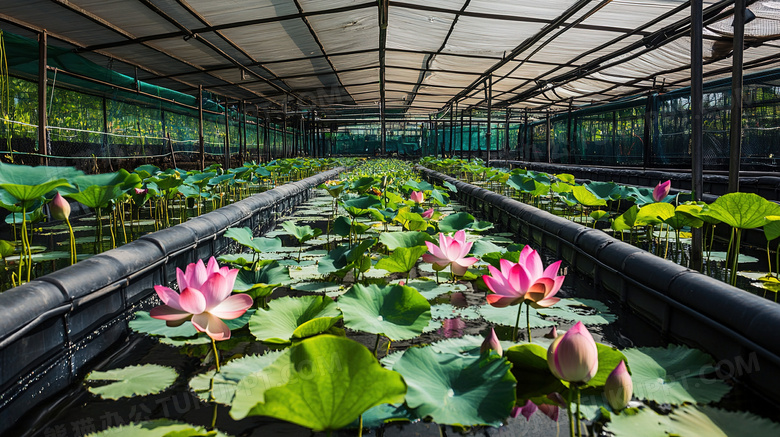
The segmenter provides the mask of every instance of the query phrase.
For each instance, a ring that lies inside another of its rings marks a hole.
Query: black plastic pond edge
[[[0,294],[0,434],[6,432],[23,415],[40,403],[83,377],[88,364],[117,343],[125,339],[129,333],[127,321],[140,306],[154,298],[153,286],[175,280],[176,267],[184,268],[187,264],[223,252],[235,242],[222,236],[227,228],[248,226],[260,234],[272,229],[279,217],[310,198],[313,187],[338,176],[345,168],[336,168],[299,181],[286,184],[192,219],[186,222],[142,237],[135,241],[84,260]]]
[[[642,318],[659,332],[663,338],[702,349],[712,355],[717,362],[716,373],[720,378],[735,378],[771,400],[780,399],[780,344],[776,332],[780,324],[780,305],[659,257],[612,237],[601,231],[583,226],[521,202],[420,166],[416,168],[428,181],[452,183],[456,188],[459,201],[509,230],[536,247],[543,247],[553,251],[573,269],[593,280],[594,286],[616,297],[632,314]],[[687,375],[668,375],[682,380]],[[658,390],[665,389],[659,382]]]

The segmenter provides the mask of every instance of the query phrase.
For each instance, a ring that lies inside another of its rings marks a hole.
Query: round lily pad
[[[485,304],[477,308],[479,315],[487,321],[496,324],[513,327],[516,325],[518,308],[515,306],[500,308],[494,307],[489,304]],[[535,308],[530,308],[531,313],[530,320],[530,324],[531,328],[544,328],[558,325],[555,322],[546,320],[540,317],[538,312]],[[520,319],[520,328],[526,327],[526,313],[529,309],[528,305],[523,305],[522,312]]]
[[[382,287],[375,285],[364,286],[357,283],[345,294],[339,298],[338,304],[344,315],[345,326],[351,329],[364,332],[383,335],[394,341],[414,338],[420,335],[431,319],[430,305],[426,299],[414,288],[397,285],[390,285]]]
[[[329,330],[342,318],[341,313],[333,300],[323,296],[313,296],[291,297],[287,296],[273,300],[268,305],[268,310],[259,310],[250,318],[250,331],[258,340],[275,344],[290,344],[293,339],[300,339],[316,335]]]
[[[142,396],[158,393],[172,385],[178,375],[174,369],[164,366],[153,364],[146,364],[105,371],[93,371],[86,376],[85,382],[89,383],[87,390],[106,399],[118,399],[124,397]],[[97,386],[93,384],[106,381],[110,384]]]
[[[271,364],[281,353],[281,351],[270,351],[262,355],[251,355],[236,359],[222,365],[219,374],[214,370],[196,376],[190,380],[189,384],[191,389],[203,400],[207,402],[213,400],[218,403],[230,405],[235,395],[236,388],[240,380],[255,372],[259,371]]]

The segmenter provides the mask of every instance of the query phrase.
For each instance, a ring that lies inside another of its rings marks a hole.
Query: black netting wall
[[[69,51],[50,47],[48,60],[47,123],[49,163],[56,165],[71,165],[87,170],[104,170],[147,163],[192,167],[200,164],[198,98],[138,81],[94,64]],[[0,71],[0,156],[7,162],[39,164],[42,148],[38,143],[38,121],[37,42],[11,34],[0,32],[3,61],[8,63],[8,69]],[[212,162],[224,163],[226,135],[231,162],[238,164],[247,159],[259,160],[296,154],[302,150],[302,131],[288,125],[286,139],[281,122],[246,115],[241,112],[238,104],[225,106],[223,98],[204,92],[203,109],[204,157],[207,165]],[[225,115],[227,109],[228,127]]]
[[[660,168],[690,168],[690,110],[689,89],[666,93],[658,93],[624,102],[581,109],[554,115],[540,114],[528,114],[532,120],[527,125],[517,120],[518,115],[513,112],[509,127],[509,143],[505,142],[506,126],[503,112],[495,112],[492,119],[490,148],[495,158],[508,157],[526,161],[617,166],[642,166]],[[744,77],[744,95],[742,153],[742,170],[777,172],[780,167],[780,71],[773,71]],[[730,79],[706,84],[704,96],[704,167],[713,170],[728,170],[731,100]],[[464,156],[484,156],[487,149],[487,124],[483,112],[478,120],[465,120],[462,125],[459,116],[451,127],[447,117],[430,123],[427,154]]]

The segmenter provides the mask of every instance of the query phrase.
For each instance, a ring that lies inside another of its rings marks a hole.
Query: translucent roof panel
[[[445,112],[452,107],[485,106],[484,88],[489,79],[493,84],[493,107],[563,110],[573,105],[615,100],[651,92],[669,91],[690,85],[690,6],[683,0],[616,0],[608,1],[548,0],[541,2],[510,0],[187,0],[128,1],[124,0],[4,0],[0,18],[0,29],[30,39],[46,28],[51,46],[80,54],[87,59],[57,68],[72,68],[74,73],[83,73],[87,62],[128,75],[137,73],[139,79],[195,95],[199,85],[222,98],[279,109],[285,100],[335,114],[355,106],[372,111],[384,105],[415,113]],[[748,4],[756,18],[745,26],[745,72],[779,67],[780,1],[758,0]],[[731,1],[704,0],[705,16],[704,79],[728,77],[733,45],[733,14]]]

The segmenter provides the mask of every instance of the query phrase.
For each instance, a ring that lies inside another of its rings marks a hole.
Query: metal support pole
[[[647,169],[650,165],[651,145],[651,130],[654,116],[653,112],[654,106],[653,104],[654,94],[650,93],[647,98],[646,101],[644,117],[643,146],[643,167]]]
[[[102,143],[104,151],[108,157],[110,156],[108,136],[107,106],[107,100],[105,96],[102,99],[102,112],[103,122],[102,129],[103,127]],[[113,172],[113,168],[110,158],[109,161],[109,167]]]
[[[205,168],[205,146],[204,131],[203,108],[203,86],[199,84],[198,103],[198,127],[199,149],[200,170],[203,171]]]
[[[691,122],[692,130],[691,138],[692,148],[692,184],[693,200],[698,201],[702,200],[703,180],[703,121],[702,117],[703,111],[703,61],[702,57],[703,47],[703,21],[702,0],[691,0],[691,96],[692,118]],[[703,236],[701,228],[693,228],[692,233],[691,264],[693,268],[700,270],[702,266],[702,260]]]
[[[260,120],[259,107],[255,104],[255,114],[256,136],[256,154],[258,163],[262,161],[261,157],[260,136]]]
[[[485,165],[489,167],[490,163],[491,155],[490,156],[491,148],[491,138],[492,134],[491,129],[491,122],[492,100],[492,75],[489,75],[486,89],[487,97],[487,121],[486,144],[487,151],[486,156],[486,161]]]
[[[530,160],[526,154],[526,148],[528,145],[529,119],[527,109],[524,113],[523,139],[523,145],[522,156],[519,158],[524,161]]]
[[[551,116],[548,110],[546,117],[546,162],[551,164],[551,137],[552,139],[551,130]]]
[[[282,131],[282,158],[288,158],[287,141],[287,130],[288,128],[287,119],[286,104],[285,109],[283,116]]]
[[[743,79],[744,35],[746,0],[734,0],[734,11],[733,28],[734,32],[733,41],[732,76],[731,93],[730,148],[728,192],[739,192],[739,176],[741,160],[742,125]]]
[[[454,111],[452,107],[450,109],[449,135],[450,140],[449,143],[449,156],[451,159],[454,155],[454,114],[457,110],[458,105],[456,101]]]
[[[266,111],[264,114],[264,146],[266,158],[266,162],[271,162],[270,138],[270,132],[269,128],[270,126],[269,117],[269,113]]]
[[[463,147],[464,143],[463,139],[464,127],[464,116],[463,111],[461,111],[460,116],[460,126],[459,132],[460,130],[459,141],[460,146],[459,149],[459,157],[462,158],[464,154],[463,153],[464,149]]]
[[[47,34],[45,30],[39,34],[38,42],[39,46],[38,85],[38,144],[39,152],[42,156],[40,162],[41,165],[48,165],[48,157],[49,153],[47,128],[48,124],[47,115],[47,89],[48,85],[47,74]],[[9,139],[9,149],[11,146]]]
[[[224,167],[223,169],[226,173],[230,167],[231,160],[230,151],[229,132],[230,134],[229,123],[230,121],[229,118],[228,101],[226,98],[224,107],[225,115],[225,128],[224,151]]]
[[[470,109],[469,114],[469,127],[468,132],[469,130],[468,149],[468,159],[471,160],[472,158],[472,119],[473,113]]]
[[[386,153],[386,136],[387,130],[386,123],[385,104],[385,100],[381,99],[380,105],[381,131],[381,146],[380,150],[383,157]]]
[[[504,160],[508,159],[510,147],[509,144],[510,122],[510,116],[511,110],[508,108],[506,108],[505,117],[505,121],[504,144]]]
[[[241,103],[241,111],[243,115],[243,119],[242,140],[241,142],[243,146],[241,153],[241,164],[243,164],[243,161],[248,158],[248,148],[247,139],[248,135],[247,112],[246,104],[243,100]]]

